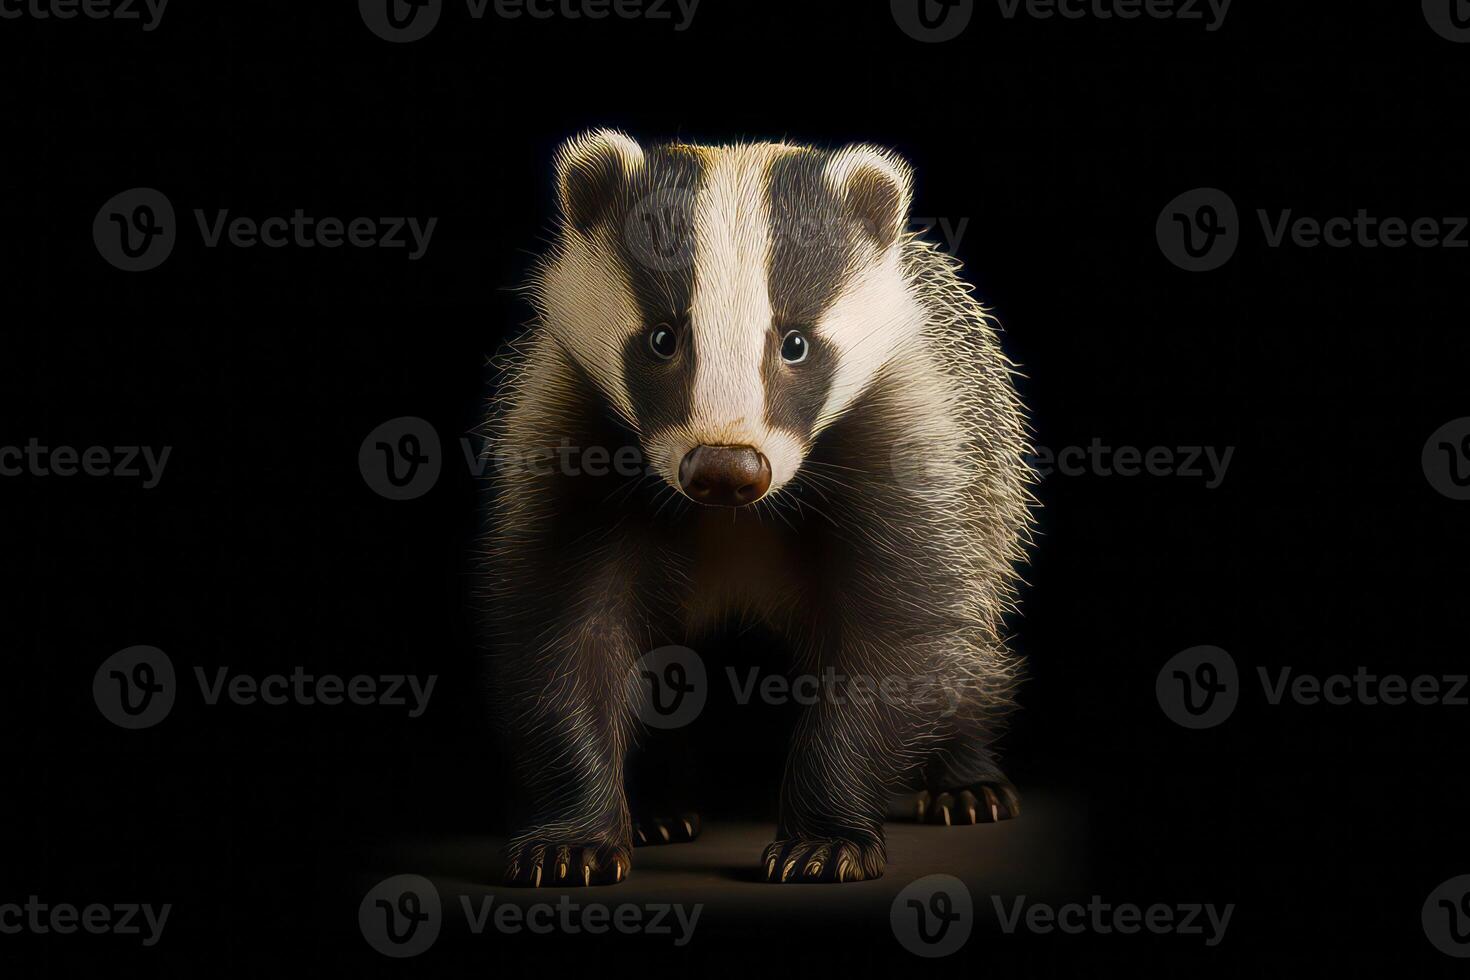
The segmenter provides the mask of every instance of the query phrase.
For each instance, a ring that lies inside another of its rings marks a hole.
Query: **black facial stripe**
[[[644,433],[648,434],[681,423],[690,416],[697,359],[697,355],[687,316],[671,322],[678,336],[678,348],[674,356],[667,361],[659,360],[649,348],[647,334],[641,332],[627,339],[622,353],[624,374],[632,404]]]
[[[687,315],[692,303],[695,276],[693,232],[696,200],[704,179],[704,165],[697,153],[687,148],[661,147],[647,150],[643,167],[623,186],[619,203],[610,213],[606,233],[615,246],[645,329],[664,322],[676,329],[679,347],[673,358],[665,362],[653,356],[643,330],[628,339],[622,353],[624,375],[635,414],[645,434],[684,421],[690,414],[695,374],[696,354]]]
[[[826,403],[837,367],[836,355],[831,345],[808,331],[804,331],[810,346],[806,359],[799,364],[789,364],[782,360],[780,349],[784,331],[774,330],[768,334],[763,364],[763,377],[766,394],[766,421],[769,426],[790,431],[803,441],[808,437],[822,408]]]
[[[609,217],[607,232],[614,242],[635,298],[648,326],[688,312],[692,302],[695,272],[694,220],[697,197],[704,181],[705,167],[696,150],[671,145],[647,150],[644,163],[621,190],[622,198]]]
[[[769,205],[771,217],[772,248],[769,272],[769,290],[777,327],[812,326],[838,297],[856,266],[861,229],[851,209],[832,190],[824,174],[831,155],[820,151],[799,151],[779,157],[771,166],[769,176]]]
[[[772,248],[768,278],[774,325],[767,342],[763,366],[768,424],[807,439],[828,396],[836,370],[836,352],[812,329],[841,293],[857,266],[861,228],[849,207],[832,190],[824,174],[831,155],[820,151],[800,151],[779,157],[770,167],[769,182]],[[789,366],[780,357],[781,338],[792,328],[803,329],[811,348],[804,362]]]

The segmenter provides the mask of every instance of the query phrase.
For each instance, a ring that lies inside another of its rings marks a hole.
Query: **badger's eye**
[[[661,360],[670,360],[677,351],[677,336],[673,328],[667,324],[659,324],[651,329],[647,334],[648,345],[652,353]]]
[[[791,330],[785,334],[782,341],[781,350],[782,359],[786,362],[792,364],[800,363],[806,359],[809,353],[810,345],[803,333],[798,330]]]

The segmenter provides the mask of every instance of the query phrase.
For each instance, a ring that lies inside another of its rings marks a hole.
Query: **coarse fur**
[[[1027,428],[995,322],[973,297],[954,260],[907,230],[912,175],[895,154],[863,145],[832,152],[784,144],[643,147],[622,133],[600,130],[569,141],[556,159],[562,222],[529,290],[536,317],[506,355],[485,432],[494,474],[484,548],[484,595],[493,707],[515,766],[525,829],[510,844],[508,880],[529,885],[620,882],[630,870],[636,829],[625,792],[625,758],[639,730],[628,680],[642,655],[667,644],[686,644],[734,619],[763,624],[787,640],[797,673],[839,678],[837,687],[803,710],[784,771],[776,839],[760,860],[769,881],[849,881],[880,876],[885,862],[882,823],[894,792],[920,788],[919,817],[970,823],[1016,815],[1019,802],[990,752],[1018,683],[1019,665],[1003,638],[1031,528]],[[701,507],[680,492],[680,459],[696,446],[753,446],[770,462],[771,491],[753,506]],[[679,336],[678,352],[666,361],[648,355],[647,334],[658,324]],[[790,364],[779,351],[792,328],[809,338],[810,356]],[[616,463],[632,453],[646,465],[631,472]],[[864,697],[861,679],[890,682]]]

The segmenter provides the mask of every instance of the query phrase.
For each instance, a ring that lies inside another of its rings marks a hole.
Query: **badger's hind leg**
[[[1020,797],[1014,786],[1005,782],[979,782],[968,786],[949,789],[920,790],[908,800],[910,818],[916,822],[948,826],[992,823],[1020,816]]]
[[[987,736],[962,724],[962,734],[955,736],[947,749],[941,752],[924,770],[918,790],[897,802],[895,816],[899,819],[944,826],[971,825],[1012,819],[1020,815],[1020,796],[1014,785],[1001,770],[989,750],[985,746]]]
[[[699,761],[686,729],[662,730],[644,726],[638,733],[637,743],[629,754],[626,781],[632,828],[632,842],[635,847],[659,846],[691,842],[699,836],[703,825],[696,801],[703,799]]]
[[[697,812],[690,810],[671,810],[666,814],[655,813],[635,813],[633,817],[633,842],[635,847],[656,846],[691,842],[697,838],[701,829],[701,819]]]

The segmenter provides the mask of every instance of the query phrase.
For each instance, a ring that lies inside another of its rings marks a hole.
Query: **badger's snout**
[[[760,499],[769,490],[772,478],[771,466],[765,456],[751,446],[714,446],[700,445],[686,454],[679,467],[679,482],[686,495],[702,504],[733,507],[747,505]]]

